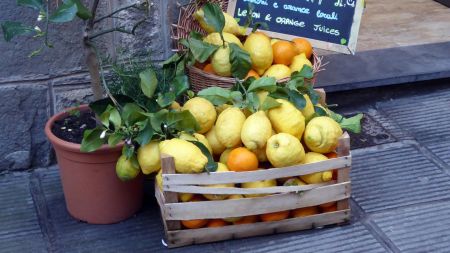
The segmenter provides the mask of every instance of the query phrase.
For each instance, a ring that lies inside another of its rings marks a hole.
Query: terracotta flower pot
[[[115,166],[117,161],[121,154],[122,145],[112,148],[106,145],[102,146],[99,150],[91,153],[84,153],[80,151],[80,144],[71,143],[58,138],[52,133],[51,128],[55,121],[63,119],[69,115],[66,111],[52,116],[45,125],[45,132],[55,150],[58,163],[60,169],[60,173],[66,204],[68,211],[74,218],[94,224],[109,224],[119,222],[128,218],[134,214],[142,207],[143,199],[143,177],[139,177],[129,182],[123,182],[116,177]],[[87,104],[79,107],[80,110],[85,111],[89,110]]]

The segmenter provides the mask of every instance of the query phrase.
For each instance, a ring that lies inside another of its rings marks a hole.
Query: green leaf
[[[238,103],[243,101],[243,96],[241,92],[237,91],[232,91],[230,94],[230,96],[232,100],[234,103]]]
[[[289,100],[290,101],[300,110],[305,108],[306,104],[306,100],[303,95],[297,92],[298,91],[288,90]]]
[[[284,87],[276,87],[276,89],[275,91],[270,93],[270,96],[277,99],[282,99],[289,100],[288,89]]]
[[[175,114],[177,119],[177,121],[175,125],[175,129],[179,131],[194,132],[199,131],[200,127],[197,121],[193,115],[187,110],[179,112],[170,112],[170,114]]]
[[[41,0],[17,0],[17,4],[19,5],[28,7],[36,10],[40,10],[42,11],[44,10],[43,1]]]
[[[1,25],[5,41],[9,42],[10,41],[11,41],[13,37],[20,35],[29,34],[27,33],[35,32],[33,28],[24,24],[20,22],[8,21],[4,21]]]
[[[313,78],[314,74],[313,76],[313,69],[309,66],[305,64],[302,69],[299,73],[298,75],[305,78],[309,79]]]
[[[133,103],[128,103],[123,107],[122,116],[124,122],[127,126],[131,126],[137,122],[142,120],[146,118],[145,117],[142,113],[144,113],[144,111],[137,105]]]
[[[119,112],[116,108],[112,108],[110,112],[109,121],[112,122],[115,128],[115,130],[117,130],[121,127],[122,123],[122,120]]]
[[[55,23],[62,23],[69,22],[73,20],[77,14],[78,10],[76,3],[72,2],[73,1],[69,1],[59,6],[59,8],[49,17],[49,21]]]
[[[147,98],[152,98],[156,89],[158,84],[158,80],[155,71],[152,69],[148,69],[139,73],[140,81],[140,85],[141,89],[145,96],[149,97]]]
[[[278,102],[273,98],[269,96],[267,96],[264,101],[260,108],[260,109],[265,111],[269,110],[273,108],[279,107],[282,104]]]
[[[220,33],[223,31],[225,24],[225,18],[222,11],[221,7],[218,4],[214,3],[215,4],[207,2],[203,7],[204,17],[204,19],[205,23],[209,26],[214,28],[215,31]]]
[[[197,146],[206,157],[207,157],[208,161],[205,167],[205,170],[208,172],[216,172],[218,167],[218,164],[214,161],[213,157],[209,151],[204,144],[198,141],[189,141],[192,143]]]
[[[100,119],[104,127],[109,128],[109,124],[110,124],[109,120],[110,114],[110,110],[107,110],[100,115]]]
[[[230,48],[230,54],[231,70],[232,76],[239,79],[243,79],[246,77],[252,66],[250,55],[244,50],[240,48],[237,44],[233,43],[229,43],[228,45]]]
[[[96,128],[96,129],[89,130],[85,130],[80,150],[83,152],[92,152],[100,148],[105,142],[105,138],[100,138],[102,134],[105,130],[103,129]]]
[[[180,61],[182,57],[177,53],[174,54],[162,63],[164,68],[165,67],[166,67],[172,64],[176,64]]]
[[[218,87],[212,87],[200,91],[198,94],[199,97],[202,97],[208,100],[212,103],[217,106],[230,102],[231,102],[231,92],[230,90]]]
[[[248,92],[250,92],[258,90],[265,90],[271,92],[272,92],[276,91],[277,87],[276,83],[276,79],[272,77],[262,77],[252,82],[249,88],[248,87]]]
[[[313,105],[315,105],[319,103],[321,97],[320,97],[319,93],[315,90],[314,89],[312,86],[308,86],[308,92],[307,92]]]
[[[138,144],[142,146],[148,144],[152,139],[155,133],[150,122],[150,120],[146,120],[144,126],[140,131],[135,140]]]
[[[314,106],[315,111],[315,115],[318,116],[328,116],[328,115],[327,111],[323,109],[324,108],[318,106]]]
[[[219,47],[219,46],[206,43],[201,40],[193,38],[188,39],[189,43],[189,47],[194,57],[198,62],[202,63],[206,62],[209,58]]]
[[[254,113],[259,110],[260,104],[259,98],[256,93],[252,92],[251,92],[247,94],[246,100],[248,104],[247,103],[247,108],[253,113]]]
[[[203,40],[203,35],[200,33],[195,31],[191,31],[189,35],[189,37],[200,40]]]
[[[110,147],[114,147],[122,140],[123,136],[120,134],[118,133],[115,133],[111,134],[108,138],[108,144]]]
[[[133,157],[135,149],[133,145],[131,145],[125,144],[123,147],[122,151],[122,155],[125,155],[127,159],[131,159]],[[139,166],[140,165],[136,166],[139,167]]]
[[[351,132],[359,134],[361,131],[361,121],[364,116],[362,113],[356,115],[350,118],[345,118],[345,117],[330,110],[329,109],[330,114],[328,115],[332,118],[338,123],[340,124],[341,128],[345,129]]]
[[[161,133],[162,133],[161,125],[166,121],[169,111],[165,109],[163,109],[153,114],[153,117],[150,117],[150,122],[152,127],[156,132]]]
[[[77,12],[76,15],[80,18],[84,20],[86,20],[92,17],[92,14],[90,10],[79,0],[68,0],[67,3],[71,2],[76,4],[77,8]]]
[[[184,94],[189,88],[189,78],[185,75],[178,75],[173,79],[171,88],[175,94],[176,97],[178,97]]]
[[[161,93],[158,94],[157,102],[160,107],[163,108],[170,106],[175,100],[176,99],[176,95],[172,92],[168,92],[163,94]]]
[[[113,107],[115,107],[115,105],[112,100],[108,97],[100,100],[95,101],[89,104],[90,109],[97,115],[101,115],[107,109],[109,105]],[[123,95],[114,95],[115,100],[119,103],[120,106],[123,106],[128,103],[133,103],[134,101],[130,97]]]

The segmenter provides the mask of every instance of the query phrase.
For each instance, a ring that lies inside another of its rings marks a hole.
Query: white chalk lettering
[[[298,12],[304,14],[310,14],[310,9],[308,8],[303,7],[299,7],[291,5],[286,4],[284,5],[283,6],[284,10],[289,10],[294,12]]]
[[[248,2],[258,5],[263,5],[267,6],[268,4],[266,0],[244,0],[244,2]]]
[[[276,19],[276,23],[281,24],[293,26],[300,27],[305,27],[305,22],[303,21],[298,21],[293,19],[281,17],[277,17]]]
[[[331,20],[338,20],[338,14],[335,12],[333,12],[330,14],[323,12],[320,10],[318,10],[316,14],[317,17],[320,18]]]
[[[336,36],[340,36],[340,31],[337,29],[330,28],[323,25],[319,25],[315,24],[314,27],[314,31],[316,31],[320,32],[325,33]]]

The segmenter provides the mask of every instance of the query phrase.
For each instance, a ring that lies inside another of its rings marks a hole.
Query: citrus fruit
[[[208,220],[202,219],[197,219],[193,220],[182,220],[181,222],[184,227],[190,229],[196,229],[204,227],[208,224]]]
[[[147,175],[157,171],[160,169],[160,159],[159,142],[155,141],[151,141],[151,142],[143,146],[139,147],[138,151],[137,152],[137,159],[143,173],[143,174]]]
[[[220,227],[227,226],[228,224],[227,222],[221,219],[213,219],[215,220],[210,220],[207,225],[207,227]]]
[[[264,146],[264,147],[260,149],[252,150],[252,152],[256,155],[259,162],[267,162],[268,160],[266,153],[266,146]]]
[[[203,39],[204,42],[218,46],[223,46],[223,41],[219,33],[212,33],[208,35]],[[238,38],[234,35],[229,33],[223,33],[223,37],[226,45],[229,43],[233,43],[237,44],[240,48],[244,48],[242,44]]]
[[[234,222],[235,225],[249,224],[258,222],[259,218],[259,216],[257,215],[254,215],[250,216],[246,216],[237,221]]]
[[[203,171],[208,159],[201,151],[197,146],[192,143],[178,138],[174,138],[174,139],[162,141],[159,145],[160,151],[162,154],[166,154],[174,157],[175,162],[176,172],[181,173],[199,173]]]
[[[204,71],[211,74],[216,74],[211,63],[207,64],[203,69],[203,71]]]
[[[158,187],[160,190],[161,192],[163,189],[163,183],[162,174],[162,170],[159,170],[159,171],[156,176],[156,182],[158,186]]]
[[[304,137],[304,141],[306,145],[310,150],[315,152],[324,154],[329,153],[335,150],[338,144],[338,139],[342,136],[343,132],[341,127],[337,122],[330,118],[325,116],[313,118],[308,124],[305,129]]]
[[[294,177],[296,178],[290,178],[286,180],[283,184],[283,186],[299,186],[306,185],[306,183],[305,183],[298,178]]]
[[[264,76],[269,77],[273,77],[278,80],[286,78],[291,76],[291,70],[288,66],[281,64],[276,64],[269,67],[264,74]]]
[[[272,128],[270,120],[267,117],[264,111],[258,111],[247,118],[244,123],[241,132],[241,139],[243,143],[249,150],[253,151],[259,149],[261,149],[266,146],[266,142],[272,135]]]
[[[207,133],[206,132],[206,137],[212,149],[214,155],[220,155],[226,148],[223,144],[218,141],[216,134],[216,128],[214,125],[211,130]]]
[[[261,78],[260,77],[260,76],[255,70],[251,69],[248,73],[246,77],[244,78],[246,79],[250,77],[255,77],[257,79]]]
[[[242,127],[246,119],[245,115],[239,108],[235,107],[230,107],[223,111],[218,117],[216,123],[216,136],[220,143],[221,143],[228,148],[232,148],[238,146],[241,142],[241,133]]]
[[[226,109],[232,107],[232,105],[228,104],[223,104],[216,107],[217,116],[218,115],[219,115]]]
[[[196,133],[195,132],[193,136],[196,138],[197,142],[198,141],[204,145],[212,155],[212,148],[207,139],[203,134]]]
[[[315,206],[311,206],[313,207],[308,207],[296,209],[291,211],[293,217],[297,218],[302,217],[318,214],[319,213],[319,209]]]
[[[337,204],[332,205],[327,207],[322,207],[320,208],[323,213],[329,212],[333,212],[337,211]]]
[[[269,92],[264,90],[260,90],[262,91],[257,91],[257,96],[260,104],[262,105],[269,94]]]
[[[297,54],[297,49],[294,43],[286,41],[280,40],[272,45],[273,55],[273,62],[276,64],[290,65],[292,63],[293,59],[298,53]]]
[[[332,180],[332,171],[325,171],[323,172],[319,172],[311,174],[305,175],[300,176],[301,179],[308,184],[316,184],[326,182]],[[316,162],[328,160],[329,159],[325,156],[321,154],[313,152],[309,152],[305,154],[304,162],[305,164],[314,163]]]
[[[271,44],[272,46],[276,43],[280,41],[280,39],[278,39],[272,38],[271,40]]]
[[[308,40],[303,38],[296,38],[292,40],[297,50],[298,55],[299,54],[304,53],[305,55],[308,59],[311,58],[313,51],[312,46]]]
[[[216,119],[217,115],[214,105],[209,101],[203,98],[199,97],[194,97],[186,102],[181,110],[188,110],[193,116],[196,120],[200,127],[199,133],[205,133],[209,131],[213,126]]]
[[[273,187],[277,186],[277,183],[275,179],[270,179],[272,180],[265,180],[250,182],[242,183],[241,186],[243,188],[260,188]],[[254,197],[263,197],[269,195],[267,194],[246,194],[245,197],[253,198]]]
[[[222,200],[227,198],[228,196],[229,195],[211,194],[205,194],[203,195],[206,199],[211,200]],[[216,171],[217,173],[228,172],[230,172],[229,171],[226,165],[222,163],[218,163],[218,167]],[[220,188],[235,187],[233,186],[235,185],[231,183],[229,184],[222,184],[208,185],[205,187]]]
[[[304,54],[301,54],[294,57],[292,62],[290,66],[289,67],[291,71],[291,73],[293,73],[297,71],[301,71],[305,65],[306,65],[312,68],[313,67],[312,63],[308,60]]]
[[[300,140],[292,135],[284,133],[280,133],[270,137],[267,143],[266,151],[267,157],[271,164],[276,167],[286,167],[295,165],[300,163],[303,161],[305,154],[304,148],[300,142]]]
[[[318,206],[321,208],[330,208],[338,203],[336,202],[331,202],[327,203],[321,204]]]
[[[191,193],[180,193],[178,194],[179,200],[181,200],[183,202],[187,202],[191,201],[194,197],[195,195]]]
[[[129,181],[135,178],[139,175],[140,171],[140,169],[138,165],[133,163],[133,162],[124,155],[121,155],[116,164],[116,173],[118,177],[121,181]]]
[[[246,29],[242,27],[240,27],[236,20],[230,15],[228,13],[224,12],[223,13],[225,19],[225,23],[224,27],[222,31],[223,32],[231,33],[237,35],[245,35],[246,31]],[[203,9],[199,9],[193,14],[194,18],[198,21],[200,25],[206,32],[211,33],[215,31],[213,27],[208,25],[205,20],[204,13]]]
[[[227,164],[229,170],[232,171],[238,172],[247,171],[253,171],[258,169],[259,162],[255,154],[246,148],[242,147],[238,147],[240,148],[233,149],[230,153],[228,157]]]
[[[177,111],[181,110],[181,108],[182,108],[178,102],[175,101],[171,104],[170,109]]]
[[[272,65],[273,59],[273,53],[271,45],[270,38],[265,35],[266,34],[260,33],[251,33],[247,38],[244,44],[244,48],[250,55],[252,63],[252,68],[261,76],[265,71],[267,69]]]
[[[276,101],[280,103],[281,105],[277,107],[273,108],[268,111],[268,116],[271,123],[274,129],[278,133],[287,133],[292,135],[300,139],[304,131],[305,127],[305,119],[301,112],[290,102],[284,99],[277,99]]]
[[[315,113],[314,105],[313,105],[311,100],[309,96],[306,94],[302,95],[304,96],[306,103],[305,107],[304,108],[300,110],[305,118],[305,121],[308,122],[311,120]]]
[[[225,152],[224,150],[220,156],[219,161],[220,163],[227,164],[228,159],[229,155],[229,153],[234,149],[229,148],[231,149],[226,149]]]
[[[225,77],[230,77],[231,75],[230,51],[230,46],[226,46],[224,47],[220,47],[213,55],[211,59],[211,63],[214,71],[217,75]]]
[[[275,212],[272,213],[262,214],[261,213],[260,217],[263,222],[279,221],[285,219],[289,217],[290,211],[288,210],[285,211]]]

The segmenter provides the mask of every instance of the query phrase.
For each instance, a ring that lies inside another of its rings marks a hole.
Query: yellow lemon
[[[246,119],[244,113],[238,108],[234,107],[230,107],[221,113],[218,118],[216,124],[216,136],[219,141],[223,145],[228,148],[232,148],[240,145],[241,141],[241,133],[242,127]]]
[[[116,173],[118,177],[121,181],[129,181],[135,178],[139,175],[140,171],[140,168],[133,164],[131,160],[127,159],[125,155],[121,155],[116,164]]]
[[[312,63],[307,59],[304,53],[301,54],[294,57],[293,61],[290,66],[291,73],[298,71],[301,71],[304,65],[309,65],[307,66],[313,67]]]
[[[223,29],[222,32],[231,33],[237,35],[245,35],[246,32],[245,28],[241,27],[237,22],[232,16],[225,12],[223,12],[223,13],[225,20],[225,24]],[[214,28],[208,25],[205,20],[204,13],[203,9],[199,9],[194,13],[193,17],[198,21],[200,25],[206,32],[211,33],[215,31]]]
[[[160,159],[159,142],[157,141],[151,141],[151,142],[143,146],[139,147],[138,151],[137,152],[137,159],[143,173],[143,174],[147,175],[157,171],[160,169]]]
[[[291,76],[291,69],[285,65],[281,64],[274,64],[276,65],[272,65],[269,69],[268,68],[264,74],[264,76],[269,77],[273,77],[277,79],[278,80],[286,78]]]
[[[258,91],[257,94],[258,99],[261,105],[262,105],[269,94],[269,92],[264,90],[260,90],[262,91]]]
[[[301,186],[306,185],[306,183],[302,181],[298,178],[291,178],[289,179],[285,182],[284,182],[283,186]]]
[[[156,182],[158,186],[158,187],[162,192],[163,188],[163,183],[162,174],[162,170],[160,170],[156,176]]]
[[[224,43],[222,42],[225,41],[226,43],[225,42],[226,46],[228,43],[234,43],[238,45],[239,47],[244,48],[243,44],[241,42],[235,35],[227,33],[223,33],[223,36],[224,40],[222,40],[222,39],[219,33],[211,33],[204,38],[203,41],[207,43],[219,46],[223,46]]]
[[[256,155],[259,162],[267,162],[268,160],[266,153],[266,146],[264,146],[264,147],[260,149],[252,150],[252,152]]]
[[[242,183],[241,186],[243,188],[259,188],[274,187],[278,184],[277,183],[275,179],[270,179],[272,180],[265,180],[250,182]],[[250,197],[248,198],[257,197],[261,197],[269,195],[267,194],[246,194],[245,197]]]
[[[213,55],[211,59],[211,63],[214,70],[217,75],[225,77],[230,77],[231,75],[230,51],[230,48],[227,46],[223,47],[220,47]]]
[[[286,100],[282,99],[276,99],[277,102],[281,103],[281,106],[273,108],[268,111],[268,116],[272,125],[274,129],[277,133],[287,133],[292,135],[300,139],[304,131],[305,127],[305,119],[300,110],[299,110],[290,102]]]
[[[217,138],[216,132],[216,128],[214,125],[213,127],[206,135],[207,140],[211,147],[214,155],[220,155],[226,148]]]
[[[230,107],[232,107],[232,105],[228,104],[223,104],[216,107],[216,109],[217,115],[221,115],[219,114],[221,113],[226,109]]]
[[[217,118],[217,114],[214,105],[209,101],[203,98],[199,97],[194,97],[186,102],[181,110],[189,110],[194,117],[198,123],[200,127],[199,133],[205,133],[209,131],[212,127]]]
[[[271,164],[276,167],[285,167],[292,166],[303,162],[305,152],[300,140],[292,135],[284,133],[279,133],[269,138],[267,144],[266,151],[267,157]]]
[[[219,162],[225,164],[227,164],[227,162],[230,152],[234,149],[230,148],[228,149],[225,150],[225,152],[224,150],[220,156]]]
[[[261,76],[272,64],[273,60],[273,53],[270,39],[262,33],[251,33],[247,38],[244,44],[244,48],[250,55],[252,63],[252,68]]]
[[[204,194],[203,196],[209,200],[223,200],[227,198],[228,196],[229,195],[213,194]],[[218,168],[216,172],[218,173],[229,172],[229,171],[226,165],[222,163],[218,163]],[[223,184],[209,185],[205,187],[220,188],[234,187],[234,184],[230,183],[231,184]]]
[[[258,149],[262,149],[266,145],[267,141],[272,135],[272,128],[270,120],[267,117],[264,111],[258,111],[247,118],[244,123],[242,127],[241,135],[241,139],[243,143],[249,150],[253,151]]]
[[[194,196],[194,194],[188,193],[179,193],[178,195],[179,199],[183,202],[187,202],[191,200]],[[162,191],[163,191],[163,183],[162,174],[162,170],[160,170],[157,175],[156,177],[156,181],[159,189]]]
[[[281,41],[278,39],[273,38],[272,37],[271,42],[272,47],[276,42]]]
[[[329,153],[335,150],[338,144],[338,139],[342,136],[343,132],[341,127],[337,122],[330,118],[325,116],[313,118],[306,127],[304,137],[304,141],[306,145],[310,150],[315,152],[324,154]]]
[[[206,147],[211,154],[213,154],[212,148],[207,139],[203,134],[195,133],[194,132],[194,137]]]
[[[301,110],[302,113],[305,118],[305,121],[308,122],[314,116],[315,112],[314,106],[310,98],[307,94],[302,95],[304,96],[306,103],[305,107],[302,109]]]
[[[175,111],[177,111],[181,110],[181,107],[179,103],[175,101],[171,104],[170,109],[171,109]]]
[[[159,145],[161,153],[169,155],[174,157],[175,162],[176,172],[181,173],[199,173],[203,171],[205,166],[208,161],[207,157],[203,154],[199,148],[192,143],[178,138],[174,138],[174,139],[162,141]]]
[[[316,184],[330,181],[332,178],[332,172],[331,170],[329,171],[319,172],[311,174],[299,176],[305,182],[309,184]],[[305,156],[304,163],[306,164],[318,162],[328,160],[328,158],[324,155],[318,153],[312,152],[307,152]]]

